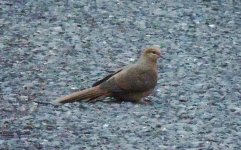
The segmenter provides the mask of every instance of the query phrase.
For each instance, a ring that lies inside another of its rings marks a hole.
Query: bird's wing
[[[124,69],[118,71],[97,82],[97,85],[100,84],[100,87],[105,90],[109,91],[113,93],[123,93],[140,92],[144,92],[154,88],[156,84],[157,80],[157,73],[151,70],[144,70],[141,68],[134,65],[132,65]]]
[[[133,66],[115,75],[115,82],[116,86],[125,91],[132,92],[144,92],[154,88],[157,82],[157,73],[153,70],[146,70],[142,68],[134,66]]]

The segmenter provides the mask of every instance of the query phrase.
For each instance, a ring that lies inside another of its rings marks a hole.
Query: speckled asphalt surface
[[[207,0],[185,0],[170,0],[156,1],[152,0],[140,1],[116,1],[100,0],[90,2],[86,0],[59,1],[55,0],[46,1],[42,0],[19,0],[15,2],[4,0],[0,2],[0,113],[0,149],[101,149],[226,149],[240,149],[241,145],[241,16],[241,1]],[[60,96],[89,87],[98,79],[102,78],[110,72],[134,61],[138,58],[142,49],[151,45],[160,45],[165,53],[164,59],[159,61],[159,79],[155,91],[150,97],[153,103],[149,105],[134,104],[129,102],[115,103],[99,102],[95,104],[83,103],[73,103],[58,107],[51,105],[37,102],[49,102]]]

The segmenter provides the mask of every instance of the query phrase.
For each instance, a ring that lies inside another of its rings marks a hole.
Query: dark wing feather
[[[110,74],[103,78],[104,79],[99,80],[92,85],[92,87],[96,86],[104,82],[110,78],[114,75],[118,73],[124,69],[120,69],[115,72]]]

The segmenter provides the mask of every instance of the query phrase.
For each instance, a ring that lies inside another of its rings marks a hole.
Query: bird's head
[[[158,58],[162,57],[160,48],[158,47],[149,47],[151,48],[147,48],[145,49],[143,55],[142,53],[142,57],[143,57],[148,60],[154,62],[156,62]]]

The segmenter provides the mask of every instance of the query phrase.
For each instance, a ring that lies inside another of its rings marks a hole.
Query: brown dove
[[[71,94],[66,96],[61,97],[53,101],[54,104],[61,104],[74,102],[79,101],[87,101],[94,102],[98,100],[103,99],[106,97],[113,97],[118,100],[125,101],[125,100],[140,103],[138,102],[143,102],[142,99],[150,94],[153,90],[157,83],[157,60],[161,55],[160,48],[156,47],[151,47],[145,49],[143,53],[137,62],[129,65],[121,69],[114,73],[109,75],[93,84],[92,88],[88,88]]]

